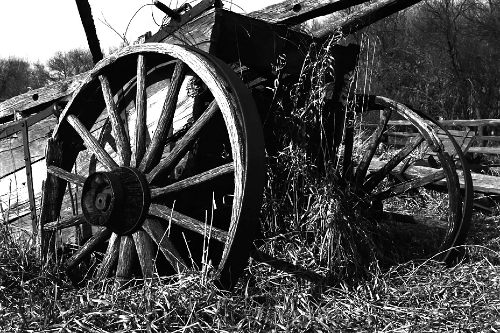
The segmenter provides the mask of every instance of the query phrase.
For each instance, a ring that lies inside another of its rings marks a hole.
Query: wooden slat
[[[369,179],[365,183],[363,187],[365,191],[370,192],[375,186],[396,167],[401,162],[422,143],[424,139],[422,135],[408,142],[406,146],[397,153],[378,170],[372,174],[371,174]]]
[[[79,85],[84,81],[88,73],[86,72],[50,85],[40,88],[32,90],[28,92],[12,98],[0,103],[0,118],[8,117],[16,111],[23,111],[31,109],[49,102],[53,102],[56,100],[69,95],[74,92]]]
[[[74,184],[81,185],[83,186],[84,183],[86,178],[82,176],[69,172],[61,168],[54,166],[48,166],[47,168],[47,172],[67,181]]]
[[[79,120],[78,118],[73,115],[68,115],[66,119],[71,126],[75,129],[84,142],[87,149],[91,151],[104,166],[110,171],[118,167],[118,165],[100,145],[96,139],[85,127]]]
[[[87,223],[85,218],[82,214],[76,216],[70,217],[60,221],[56,221],[45,223],[43,229],[46,230],[59,230],[70,227],[79,225],[83,223]]]
[[[164,255],[165,257],[176,271],[178,273],[185,271],[188,267],[186,263],[181,256],[173,244],[168,237],[166,233],[166,228],[158,221],[154,219],[149,218],[144,221],[143,228],[148,234],[155,242]]]
[[[141,54],[138,56],[137,65],[137,76],[136,109],[136,115],[135,152],[135,166],[137,167],[142,159],[146,150],[147,123],[146,114],[147,103],[146,86],[145,56]]]
[[[130,162],[131,154],[131,149],[130,144],[125,128],[124,124],[120,117],[119,113],[113,98],[113,94],[111,90],[109,81],[107,77],[103,75],[100,75],[99,78],[106,106],[108,118],[110,120],[112,128],[113,136],[115,139],[119,157],[121,162],[120,164],[125,166],[129,166]]]
[[[380,142],[384,131],[392,113],[391,109],[388,108],[383,110],[379,123],[376,129],[372,134],[369,140],[368,146],[367,146],[362,158],[358,165],[355,175],[356,186],[359,187],[362,185],[371,160],[375,154],[375,153]]]
[[[107,278],[110,274],[113,267],[118,259],[120,242],[120,238],[117,234],[113,233],[110,237],[106,253],[100,266],[97,275],[99,280]]]
[[[203,129],[219,109],[215,100],[214,100],[190,128],[184,136],[177,143],[173,149],[166,158],[156,165],[146,177],[149,183],[150,183],[163,172],[168,170],[181,160],[184,155],[197,138],[202,129]]]
[[[116,274],[116,279],[119,284],[123,283],[127,281],[131,278],[133,269],[132,265],[134,260],[135,251],[134,242],[132,236],[125,235],[120,238],[119,254],[117,267]]]
[[[500,194],[500,177],[491,176],[472,172],[471,175],[473,182],[474,191],[478,193],[493,194]],[[403,175],[408,178],[423,177],[436,172],[436,169],[428,167],[411,165],[406,169],[404,170]],[[375,171],[381,168],[386,163],[374,158],[370,165],[369,172]],[[459,177],[460,187],[465,188],[462,172],[461,170],[456,170]],[[446,186],[446,180],[436,181],[435,185],[442,186]],[[397,168],[392,172],[397,173],[401,171]]]
[[[227,238],[227,232],[222,230],[215,227],[211,227],[205,223],[182,214],[172,210],[165,206],[157,204],[151,204],[149,210],[149,214],[160,218],[166,221],[180,226],[189,230],[194,231],[206,237],[210,236],[215,239],[221,242],[225,242]]]
[[[182,180],[161,188],[151,188],[151,197],[153,198],[170,193],[187,189],[217,178],[224,175],[234,172],[234,167],[233,163],[229,163],[219,167],[209,170],[199,174]]]
[[[142,230],[138,230],[132,234],[139,260],[143,276],[143,278],[152,278],[154,271],[154,265],[153,261],[154,257],[154,249],[152,240],[146,232]]]
[[[139,170],[143,172],[147,172],[160,160],[173,120],[180,90],[183,81],[188,67],[183,63],[179,61],[176,65],[173,73],[171,82],[154,134],[150,144],[146,151],[143,159],[140,164]]]
[[[471,120],[440,120],[437,122],[444,126],[465,126],[463,127],[470,126],[474,127],[477,126],[500,126],[500,119],[473,119]],[[392,120],[387,124],[390,126],[408,126],[413,125],[409,121],[403,120]],[[366,123],[362,126],[375,127],[379,124],[370,123]],[[426,121],[429,125],[433,123]]]
[[[94,249],[103,242],[111,235],[111,231],[106,228],[102,228],[97,232],[65,262],[65,267],[68,271],[77,265],[86,257],[91,254]]]

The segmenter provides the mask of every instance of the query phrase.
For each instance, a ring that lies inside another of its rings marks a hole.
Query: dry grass
[[[86,287],[77,290],[49,269],[37,266],[30,252],[26,252],[17,245],[2,242],[0,257],[1,294],[0,299],[0,330],[7,332],[232,332],[240,331],[253,332],[320,332],[343,331],[416,332],[424,331],[443,332],[494,332],[500,330],[500,232],[498,218],[476,217],[477,221],[488,221],[477,226],[471,238],[477,244],[468,246],[469,259],[450,269],[431,261],[407,263],[382,272],[374,266],[363,280],[347,280],[333,287],[319,286],[274,269],[266,264],[251,261],[245,275],[233,292],[221,291],[195,273],[167,278],[157,278],[144,284],[122,290],[116,290],[110,281],[98,284],[89,283]],[[314,256],[298,237],[291,237],[282,253],[283,258],[300,265],[324,273],[313,260]]]

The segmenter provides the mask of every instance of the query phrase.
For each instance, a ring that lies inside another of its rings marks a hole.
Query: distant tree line
[[[500,0],[427,0],[405,11],[396,14],[367,28],[363,40],[364,52],[361,58],[365,74],[369,72],[370,91],[374,93],[388,96],[412,106],[434,116],[449,119],[500,118]]]
[[[473,118],[500,118],[500,0],[426,0],[406,10],[393,15],[367,28],[360,39],[363,51],[360,57],[360,67],[358,85],[366,85],[371,93],[386,95],[437,117],[466,119]],[[25,60],[16,58],[0,59],[0,101],[54,81],[61,80],[90,69],[92,66],[91,53],[81,50],[73,50],[68,52],[57,52],[44,67],[41,63],[31,64]]]
[[[25,59],[14,57],[10,57],[6,59],[0,59],[0,101],[2,101],[26,92],[31,89],[35,89],[60,80],[65,79],[80,73],[90,70],[93,66],[92,58],[89,51],[77,49],[66,52],[58,52],[48,60],[45,66],[40,63],[36,63],[32,64]]]

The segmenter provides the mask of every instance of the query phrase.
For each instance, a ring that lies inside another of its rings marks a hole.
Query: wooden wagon
[[[29,198],[25,199],[43,254],[49,252],[59,231],[77,227],[80,235],[71,241],[80,245],[65,261],[65,269],[74,274],[92,253],[103,253],[94,276],[101,279],[113,275],[120,281],[136,277],[151,278],[155,272],[168,274],[209,265],[222,286],[232,286],[247,263],[259,225],[259,214],[266,174],[266,155],[276,150],[272,129],[272,103],[280,82],[298,82],[311,43],[325,43],[332,31],[347,35],[418,1],[383,0],[361,7],[311,36],[296,29],[297,25],[314,17],[346,9],[364,1],[289,1],[246,16],[225,10],[220,1],[203,0],[193,7],[186,6],[173,10],[160,3],[155,4],[171,18],[154,35],[146,34],[140,43],[126,47],[103,60],[87,2],[78,0],[79,9],[96,65],[94,69],[72,80],[16,97],[0,105],[0,117],[10,117],[13,111],[31,115],[1,128],[2,139],[21,130],[18,159],[25,160]],[[325,80],[323,123],[327,154],[321,155],[324,173],[332,164],[337,182],[331,186],[342,186],[359,197],[359,204],[354,209],[371,216],[398,218],[398,200],[402,197],[416,197],[425,203],[417,205],[412,216],[403,217],[404,222],[431,225],[436,240],[427,255],[449,263],[457,257],[455,246],[463,243],[470,222],[472,190],[470,175],[459,146],[436,121],[402,104],[380,96],[360,95],[350,89],[360,46],[343,42],[330,45],[333,74]],[[379,155],[381,140],[390,119],[402,119],[410,122],[416,134],[405,146],[384,156]],[[28,126],[36,138],[49,135],[44,163],[47,173],[41,198],[37,198],[30,180],[34,166],[42,157],[29,155]],[[418,191],[424,188],[443,197],[439,215],[430,217],[422,211],[427,202]],[[374,113],[379,125],[367,132],[355,119]],[[417,155],[423,151],[433,156],[436,165],[419,165]],[[19,167],[3,165],[2,178],[19,171]],[[51,131],[36,134],[41,121],[56,127]],[[449,136],[450,144],[442,145],[442,132]],[[36,218],[36,205],[40,203],[40,218]],[[312,138],[311,149],[317,149],[317,142]]]

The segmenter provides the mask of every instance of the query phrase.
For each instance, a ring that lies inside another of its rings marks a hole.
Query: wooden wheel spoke
[[[118,110],[114,101],[112,92],[110,86],[109,82],[106,76],[100,74],[99,78],[106,106],[108,116],[111,123],[113,135],[116,141],[118,155],[121,161],[121,164],[127,166],[130,164],[131,150],[124,124],[121,119]]]
[[[221,242],[225,242],[227,240],[228,234],[227,232],[197,220],[190,217],[177,212],[165,206],[156,204],[151,204],[149,210],[149,214],[160,218],[167,221],[171,221],[172,223],[182,227],[200,234],[208,238],[213,238]]]
[[[55,230],[59,230],[74,226],[80,225],[81,224],[86,223],[86,220],[83,214],[79,214],[81,215],[74,216],[60,221],[55,221],[47,223],[45,223],[43,227],[45,231]]]
[[[110,274],[112,269],[118,258],[119,250],[120,239],[116,233],[113,233],[110,237],[106,253],[100,266],[97,275],[99,279],[103,279],[107,278]]]
[[[104,148],[100,146],[98,142],[80,121],[76,116],[72,115],[68,115],[67,118],[68,123],[72,126],[82,139],[85,145],[97,158],[106,168],[110,171],[118,167],[118,165],[104,149]]]
[[[145,57],[142,53],[138,56],[137,67],[137,81],[136,104],[135,102],[136,109],[136,113],[135,144],[135,165],[138,166],[144,155],[146,150],[147,120],[146,117],[146,110],[147,106],[146,101],[146,80]]]
[[[67,270],[69,270],[74,267],[78,265],[84,258],[91,254],[91,253],[96,247],[107,239],[111,235],[111,231],[106,228],[102,228],[97,232],[81,247],[67,260],[65,265]]]
[[[382,191],[376,193],[369,198],[373,201],[377,201],[382,200],[399,195],[412,189],[420,188],[433,183],[440,181],[446,177],[445,170],[440,170],[419,178],[417,178],[409,181],[394,185]]]
[[[169,185],[161,188],[155,188],[151,189],[151,197],[155,198],[159,196],[183,190],[196,186],[203,183],[217,178],[230,173],[234,172],[234,166],[232,162],[212,169],[191,177],[184,179]]]
[[[58,177],[71,183],[79,185],[83,185],[85,181],[86,178],[82,176],[69,172],[63,169],[56,166],[48,166],[47,168],[47,172]]]
[[[395,168],[419,146],[423,142],[424,138],[420,133],[419,135],[406,144],[404,148],[402,149],[389,160],[383,167],[371,174],[369,179],[365,183],[363,186],[364,191],[368,193],[372,190]]]
[[[376,129],[372,134],[369,139],[368,147],[367,148],[356,170],[355,176],[356,186],[358,187],[362,185],[368,169],[370,162],[374,155],[382,137],[384,131],[390,118],[392,112],[391,109],[384,109],[381,115],[379,123]]]
[[[166,234],[167,232],[166,228],[158,221],[154,219],[149,218],[144,221],[143,228],[149,236],[153,239],[160,249],[165,257],[176,271],[178,274],[186,270],[188,266]]]
[[[138,230],[132,234],[141,267],[142,273],[144,278],[153,278],[154,268],[153,260],[154,258],[154,251],[152,239],[142,230]]]
[[[181,139],[177,143],[169,155],[158,164],[151,171],[146,177],[150,183],[163,172],[170,170],[173,167],[179,162],[187,151],[198,137],[201,131],[219,109],[215,100],[214,99],[205,111],[195,122]]]
[[[172,125],[179,94],[181,86],[187,70],[187,66],[182,62],[179,61],[176,65],[173,73],[170,86],[161,112],[160,117],[151,142],[144,155],[144,157],[140,163],[139,168],[142,172],[147,172],[160,160],[168,135],[170,129]]]
[[[119,253],[116,274],[116,278],[119,283],[129,280],[132,275],[133,264],[135,248],[134,243],[132,236],[126,235],[120,237]]]

